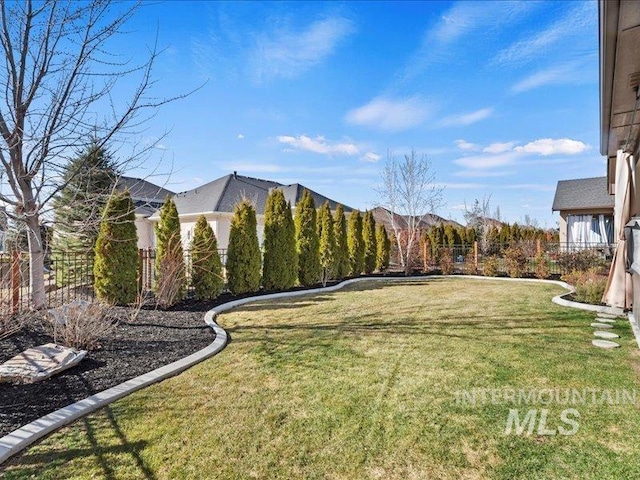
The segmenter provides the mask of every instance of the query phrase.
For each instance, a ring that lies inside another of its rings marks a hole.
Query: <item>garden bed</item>
[[[142,310],[134,322],[128,321],[129,315],[126,309],[117,309],[115,313],[120,322],[112,336],[101,341],[100,348],[90,352],[80,364],[50,379],[34,384],[0,384],[0,437],[44,415],[106,389],[184,357],[210,344],[215,336],[209,327],[204,324],[202,309],[206,306],[191,304],[170,311]],[[31,322],[28,328],[0,342],[0,363],[5,361],[28,348],[53,341],[38,322]]]

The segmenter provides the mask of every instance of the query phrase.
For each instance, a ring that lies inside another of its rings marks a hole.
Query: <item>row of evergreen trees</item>
[[[327,201],[317,211],[311,193],[306,190],[296,208],[296,216],[294,222],[291,206],[280,189],[273,189],[266,201],[263,249],[261,253],[258,239],[256,210],[247,199],[238,203],[232,219],[226,265],[227,285],[232,294],[241,294],[258,291],[262,287],[267,290],[286,290],[297,284],[305,286],[387,269],[389,264],[390,241],[383,224],[377,227],[371,211],[363,215],[357,210],[352,212],[347,223],[343,207],[339,205],[333,216]],[[105,208],[95,246],[94,281],[97,298],[109,303],[126,304],[134,302],[138,293],[139,261],[137,247],[134,207],[127,191],[113,193]],[[156,296],[161,307],[170,306],[183,298],[186,290],[186,273],[178,213],[174,202],[168,197],[160,211],[160,219],[156,227]],[[196,223],[191,246],[191,279],[196,298],[202,300],[213,299],[221,293],[224,283],[216,236],[205,217],[201,216]]]

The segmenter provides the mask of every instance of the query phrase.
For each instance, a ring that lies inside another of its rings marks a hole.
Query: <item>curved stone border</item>
[[[184,358],[132,379],[51,413],[8,434],[0,439],[0,464],[46,435],[76,420],[136,391],[180,373],[198,363],[217,354],[226,346],[228,339],[226,331],[215,322],[215,317],[222,312],[247,303],[336,291],[350,284],[365,281],[420,281],[441,278],[455,278],[547,283],[561,286],[573,292],[572,287],[564,282],[549,280],[528,279],[463,275],[435,276],[389,277],[360,277],[347,280],[332,286],[289,292],[282,292],[245,298],[233,301],[217,306],[205,314],[204,320],[214,331],[216,338],[210,345]],[[575,308],[592,309],[583,307],[605,308],[605,310],[593,310],[605,313],[613,313],[608,308],[581,304],[563,299],[561,295],[553,298],[554,303]]]

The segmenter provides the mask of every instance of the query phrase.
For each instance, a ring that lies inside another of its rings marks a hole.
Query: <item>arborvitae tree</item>
[[[281,189],[273,189],[268,195],[265,208],[265,220],[264,229],[262,286],[268,290],[285,290],[294,286],[298,275],[298,260],[296,247],[295,228],[290,205],[286,200]]]
[[[336,246],[335,249],[335,278],[342,279],[348,276],[350,272],[349,252],[347,238],[347,223],[344,211],[343,206],[339,204],[336,209],[334,216],[334,237]]]
[[[88,283],[93,272],[94,250],[100,226],[101,217],[114,185],[117,174],[114,162],[107,150],[94,142],[90,145],[66,166],[62,180],[64,186],[55,197],[53,202],[54,212],[55,235],[52,240],[52,255],[54,262],[57,286],[63,286],[72,283]]]
[[[355,276],[360,275],[364,269],[364,244],[362,236],[362,218],[360,213],[358,210],[354,210],[350,213],[348,228],[348,242],[350,265],[350,275]]]
[[[257,232],[257,224],[255,208],[249,200],[244,199],[235,206],[233,218],[231,224],[226,265],[228,288],[235,295],[259,291],[260,286],[261,274],[261,256]]]
[[[301,285],[311,285],[320,281],[321,274],[319,252],[319,242],[316,223],[316,213],[314,200],[310,192],[305,190],[300,201],[296,206],[295,224],[296,230],[296,243],[298,255],[298,279]]]
[[[370,274],[375,270],[377,250],[376,227],[375,220],[371,211],[367,211],[364,215],[363,226],[363,233],[362,233],[364,245],[364,274]]]
[[[384,225],[379,225],[377,228],[376,240],[377,244],[376,261],[376,269],[379,271],[384,271],[389,268],[390,252],[391,243],[387,233]]]
[[[321,280],[324,286],[330,280],[335,277],[335,270],[336,246],[333,219],[329,203],[325,202],[319,210],[318,215],[319,250],[321,270]]]
[[[194,234],[191,246],[192,278],[192,282],[195,292],[196,299],[201,300],[209,300],[214,299],[219,296],[222,291],[224,283],[222,272],[222,265],[218,251],[217,240],[214,232],[207,220],[205,216],[200,216],[194,228]]]
[[[134,207],[129,191],[115,193],[110,198],[103,213],[99,232],[95,247],[95,259],[93,268],[94,278],[94,287],[97,298],[110,304],[129,304],[136,300],[138,285],[139,261]]]
[[[156,271],[156,292],[163,307],[168,307],[184,298],[186,283],[186,273],[180,228],[180,223],[176,206],[173,200],[168,195],[159,212],[160,219],[154,228],[157,240],[155,265]]]

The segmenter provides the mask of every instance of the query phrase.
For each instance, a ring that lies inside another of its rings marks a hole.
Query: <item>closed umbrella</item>
[[[631,275],[626,272],[627,257],[626,242],[624,228],[634,214],[638,213],[635,196],[636,178],[634,157],[629,153],[618,149],[616,167],[614,217],[614,229],[617,245],[609,273],[607,284],[603,298],[603,302],[611,306],[627,309],[631,308],[633,295],[632,288]]]

